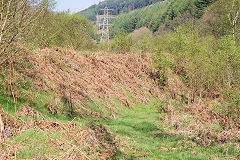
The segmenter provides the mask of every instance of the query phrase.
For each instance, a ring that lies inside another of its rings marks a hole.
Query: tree
[[[0,5],[0,55],[0,66],[5,62],[11,57],[13,56],[14,52],[11,51],[13,45],[23,37],[23,36],[31,31],[31,27],[38,18],[43,12],[44,9],[47,8],[48,4],[49,1],[42,1],[38,2],[37,0],[2,0],[1,4]]]
[[[240,2],[235,0],[232,0],[232,5],[229,11],[228,17],[231,25],[232,31],[232,36],[235,41],[236,39],[236,34],[238,33],[236,33],[238,25],[239,25],[239,18],[240,6]]]
[[[215,1],[217,0],[197,0],[195,3],[196,6],[198,10],[198,17],[201,17],[203,15],[206,8]]]
[[[127,34],[123,33],[119,33],[113,40],[111,44],[111,50],[114,52],[119,54],[122,53],[122,54],[131,52],[132,49],[134,44],[134,40],[132,36],[128,36]]]

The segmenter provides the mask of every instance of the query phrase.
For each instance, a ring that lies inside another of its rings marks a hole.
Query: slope
[[[133,32],[133,31],[142,27],[146,27],[150,29],[150,30],[154,32],[158,31],[159,27],[163,24],[167,25],[170,29],[173,29],[174,25],[174,21],[178,16],[183,15],[184,18],[182,18],[180,24],[182,24],[186,22],[195,18],[200,18],[205,10],[214,0],[209,0],[205,1],[199,0],[170,0],[166,1],[161,2],[163,3],[158,3],[150,7],[136,10],[130,13],[123,14],[119,16],[114,20],[112,28],[112,33],[113,35],[120,32],[129,33]]]
[[[5,124],[5,133],[1,136],[3,140],[0,147],[1,159],[84,159],[208,159],[212,157],[219,158],[236,158],[239,151],[238,137],[239,137],[238,125],[229,120],[225,121],[213,111],[206,108],[194,108],[195,106],[187,105],[169,97],[168,91],[163,92],[154,80],[160,75],[152,67],[151,54],[143,54],[139,55],[131,54],[114,55],[107,53],[99,53],[79,52],[69,49],[54,48],[56,49],[40,49],[21,55],[20,63],[14,62],[16,76],[20,75],[25,78],[17,82],[12,79],[9,88],[14,88],[14,92],[8,92],[4,86],[5,82],[4,75],[1,79],[1,87],[0,104],[2,109],[1,113]],[[167,83],[168,89],[180,90],[179,84],[170,78]],[[225,124],[232,124],[226,128]],[[211,119],[214,114],[216,119]],[[198,118],[201,112],[202,117]]]
[[[163,0],[106,0],[102,2],[101,2],[97,5],[90,6],[90,7],[78,13],[84,16],[88,19],[95,22],[97,13],[100,14],[102,14],[101,8],[102,9],[106,7],[107,7],[113,10],[110,12],[114,15],[118,15],[122,13],[127,13],[133,10],[145,7],[153,4]]]
[[[59,48],[30,51],[22,47],[22,53],[14,63],[14,71],[10,68],[6,68],[5,72],[1,72],[0,97],[0,105],[2,109],[0,113],[3,117],[3,121],[5,125],[5,132],[1,134],[0,159],[55,159],[114,159],[118,147],[110,132],[100,124],[91,123],[95,119],[111,119],[115,117],[121,106],[130,107],[135,103],[148,103],[151,97],[165,97],[152,78],[155,72],[151,65],[151,55],[115,55],[104,53],[79,53],[70,49],[63,49]],[[9,81],[9,72],[14,72],[15,77]]]
[[[233,134],[239,137],[240,133],[236,131],[223,131],[218,134],[217,130],[221,128],[217,128],[218,124],[214,122],[211,126],[207,122],[203,122],[198,115],[203,111],[202,117],[210,116],[210,113],[207,113],[205,109],[196,111],[192,110],[192,113],[188,112],[179,112],[178,109],[182,107],[174,106],[173,114],[161,112],[157,112],[156,108],[159,105],[157,101],[153,101],[147,105],[136,104],[132,109],[123,109],[117,116],[115,120],[111,120],[100,122],[108,127],[117,141],[121,146],[120,150],[123,154],[121,159],[133,159],[156,160],[192,160],[227,159],[235,159],[239,154],[239,144],[236,142],[226,142],[223,144],[215,141],[214,139],[215,133],[221,139],[230,138]],[[210,135],[214,135],[213,137],[209,137]]]

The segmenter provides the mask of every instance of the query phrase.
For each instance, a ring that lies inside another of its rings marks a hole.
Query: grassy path
[[[116,139],[123,147],[123,152],[126,155],[120,155],[121,159],[144,159],[149,160],[172,159],[176,160],[177,159],[181,160],[185,159],[187,160],[200,159],[204,160],[207,159],[224,158],[224,152],[218,151],[216,146],[211,148],[198,147],[192,148],[188,141],[185,141],[187,137],[181,136],[183,137],[168,134],[164,132],[160,118],[164,115],[159,114],[156,110],[154,103],[147,105],[136,105],[132,110],[124,108],[117,117],[117,120],[110,121],[106,121],[100,122],[107,126],[116,138]]]
[[[231,146],[227,144],[215,145],[209,147],[193,146],[191,140],[183,135],[181,136],[171,135],[163,130],[165,124],[162,121],[165,115],[158,113],[156,108],[157,106],[154,101],[147,105],[138,104],[129,109],[123,106],[116,116],[116,120],[107,120],[85,119],[77,118],[74,122],[80,126],[80,128],[88,128],[89,122],[96,122],[107,127],[113,135],[115,140],[119,146],[121,152],[117,152],[117,159],[130,160],[140,159],[149,160],[188,160],[231,159],[235,160],[239,154],[239,152]],[[65,135],[63,135],[59,132],[57,130],[53,132],[41,131],[34,129],[30,129],[16,137],[6,144],[8,146],[1,146],[6,149],[9,146],[21,146],[18,151],[17,158],[22,159],[29,159],[35,156],[35,148],[39,148],[37,156],[42,157],[45,155],[60,155],[64,154],[69,150],[66,148],[56,148],[56,145],[49,142],[49,138],[65,143],[72,143],[71,139]],[[60,115],[53,118],[59,122],[64,123],[68,123],[73,120],[65,115]],[[7,103],[7,98],[3,96],[0,96],[0,102],[2,108],[6,109]],[[41,110],[41,113],[48,117],[54,117],[46,110]],[[10,114],[14,115],[14,107],[10,107],[9,110]],[[8,105],[14,106],[11,98]],[[22,104],[19,100],[19,105]],[[38,108],[45,109],[42,107],[38,107]]]

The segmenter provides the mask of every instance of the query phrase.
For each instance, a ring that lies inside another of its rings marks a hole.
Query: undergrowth
[[[109,88],[101,85],[94,85],[100,87],[93,91],[100,96],[90,95],[86,95],[82,92],[80,87],[73,92],[71,87],[65,88],[67,85],[63,86],[63,90],[55,90],[61,85],[56,76],[56,84],[50,80],[44,79],[43,84],[49,87],[44,91],[44,87],[38,90],[30,83],[26,83],[32,79],[18,85],[18,98],[14,100],[13,95],[6,90],[3,86],[5,84],[0,84],[0,104],[5,113],[28,126],[24,131],[11,137],[7,142],[2,145],[3,152],[8,152],[7,146],[13,147],[15,145],[16,155],[17,159],[38,157],[43,159],[43,155],[60,156],[66,153],[73,157],[91,156],[96,158],[103,157],[103,153],[112,159],[193,159],[238,158],[239,150],[234,144],[229,142],[223,143],[214,143],[209,146],[205,146],[195,143],[194,139],[189,137],[183,133],[179,135],[179,124],[172,124],[170,119],[167,124],[164,120],[172,114],[169,105],[171,105],[177,111],[175,115],[181,122],[181,117],[187,117],[188,121],[183,121],[181,125],[186,128],[196,121],[195,117],[190,114],[192,113],[181,114],[181,109],[185,107],[187,101],[184,95],[184,86],[181,91],[178,87],[178,78],[169,77],[173,68],[169,55],[161,59],[165,62],[159,65],[159,69],[165,70],[161,67],[168,64],[164,79],[161,82],[162,90],[158,89],[156,93],[152,95],[152,88],[157,87],[156,83],[152,80],[158,75],[151,75],[152,71],[145,70],[144,74],[138,74],[146,77],[138,80],[139,84],[132,86],[135,82],[132,77],[139,78],[137,72],[142,72],[142,64],[138,63],[140,69],[136,72],[133,66],[126,65],[125,72],[133,72],[129,76],[127,81],[123,79],[122,81],[117,80],[122,78],[116,70],[112,77],[112,91],[116,91],[117,94],[106,96]],[[112,67],[95,57],[90,57],[94,60],[85,59],[87,62],[95,67],[101,64],[108,69]],[[83,134],[88,135],[84,138],[94,139],[94,145],[88,141],[86,146],[82,148],[83,153],[78,151],[83,139]],[[77,74],[81,75],[77,68],[73,65],[72,69]],[[216,124],[214,131],[222,130],[222,128]],[[78,97],[82,99],[82,104],[77,103]],[[150,88],[144,83],[147,78]],[[202,134],[200,138],[204,139],[207,135]],[[163,97],[160,93],[163,89],[165,92]],[[129,56],[129,61],[136,57]],[[170,132],[172,128],[178,132]],[[153,95],[157,95],[158,99],[153,98]],[[79,113],[81,107],[85,108]],[[61,92],[66,90],[65,95]],[[130,64],[127,60],[125,64]],[[102,71],[98,74],[102,76]],[[52,141],[59,142],[56,144]],[[74,98],[71,97],[75,94]]]
[[[146,105],[138,104],[133,107],[133,109],[129,109],[123,108],[117,116],[115,120],[99,121],[99,123],[107,126],[116,138],[116,139],[122,148],[122,159],[147,159],[151,160],[160,159],[199,159],[205,160],[206,159],[217,159],[229,157],[237,157],[238,152],[237,151],[232,144],[221,144],[207,147],[195,146],[193,148],[191,139],[190,139],[184,135],[179,136],[177,135],[170,134],[164,131],[162,119],[166,113],[162,112],[160,115],[157,111],[158,104],[154,100],[150,104]]]

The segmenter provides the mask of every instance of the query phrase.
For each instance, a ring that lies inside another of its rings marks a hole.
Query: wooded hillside
[[[100,10],[106,7],[107,7],[110,9],[112,9],[111,14],[116,15],[118,15],[122,13],[127,13],[137,9],[145,7],[153,4],[157,2],[164,1],[162,0],[108,0],[101,2],[97,5],[94,5],[83,11],[79,12],[80,15],[82,15],[88,19],[92,21],[95,21],[96,19],[96,15],[99,14],[103,14],[103,11]]]
[[[165,24],[166,25],[170,28],[172,29],[176,26],[175,21],[173,21],[178,15],[183,14],[181,21],[177,24],[181,24],[186,22],[191,19],[196,18],[200,18],[202,15],[204,11],[214,0],[205,0],[207,1],[199,0],[169,0],[161,3],[158,3],[148,8],[140,9],[133,11],[134,12],[124,14],[119,16],[114,20],[112,30],[112,34],[114,34],[120,32],[130,33],[137,29],[142,27],[146,27],[150,29],[150,30],[154,32],[158,31],[159,28],[161,24]]]

